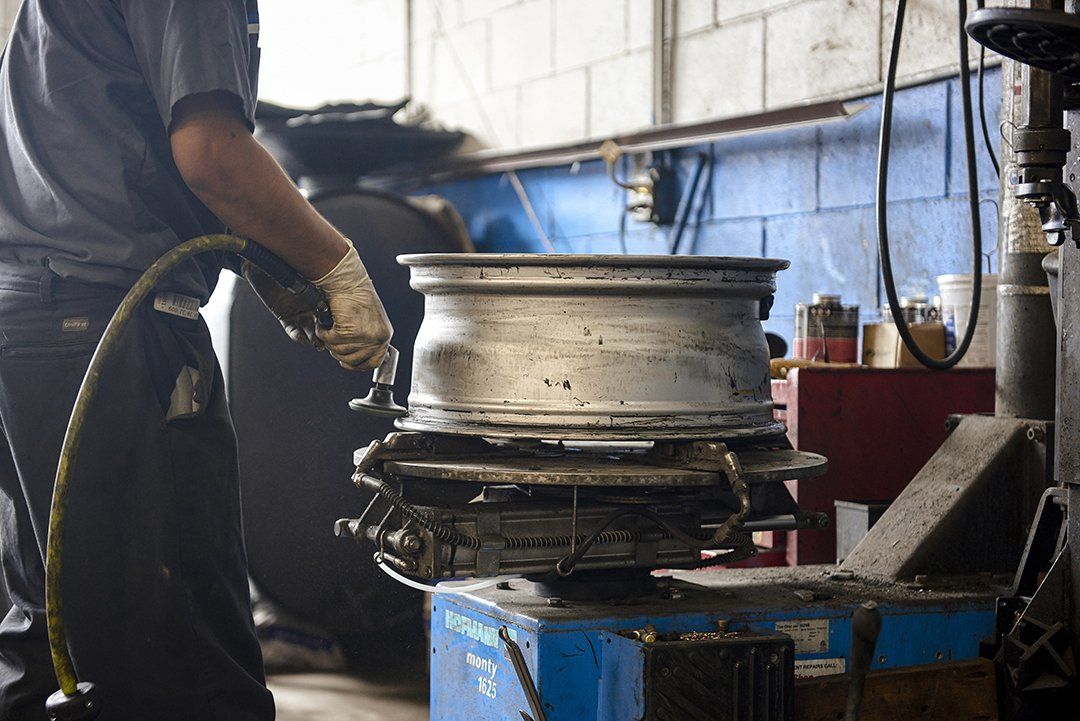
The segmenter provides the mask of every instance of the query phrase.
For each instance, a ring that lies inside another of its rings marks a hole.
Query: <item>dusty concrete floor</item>
[[[278,721],[428,721],[427,689],[424,680],[410,680],[404,683],[366,681],[350,676],[327,674],[272,675],[268,684],[276,700]]]

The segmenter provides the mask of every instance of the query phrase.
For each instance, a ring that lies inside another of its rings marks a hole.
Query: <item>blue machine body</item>
[[[554,605],[532,594],[528,583],[516,582],[511,589],[436,596],[432,603],[431,721],[503,721],[520,718],[519,709],[528,711],[525,697],[499,639],[497,630],[504,624],[520,646],[540,692],[549,721],[635,721],[645,716],[644,645],[622,634],[652,626],[660,633],[714,632],[723,627],[730,631],[780,631],[795,639],[796,677],[843,673],[849,664],[850,616],[858,602],[877,600],[884,620],[873,668],[885,669],[977,658],[980,642],[994,632],[996,598],[1003,590],[968,580],[954,591],[882,586],[853,580],[831,581],[823,576],[824,566],[692,574],[693,583],[673,581],[667,596],[619,604],[566,602]]]

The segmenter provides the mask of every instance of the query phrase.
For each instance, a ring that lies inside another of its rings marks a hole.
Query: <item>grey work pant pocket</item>
[[[175,320],[150,311],[151,318],[146,327],[146,351],[154,372],[154,386],[166,421],[170,423],[200,417],[211,402],[213,393],[217,391],[214,382],[217,371],[217,360],[209,340],[209,333],[201,317],[195,320]]]

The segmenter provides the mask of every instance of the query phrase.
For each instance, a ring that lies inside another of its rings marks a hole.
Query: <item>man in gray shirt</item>
[[[243,272],[294,340],[324,348],[346,369],[371,369],[384,355],[393,330],[354,247],[311,208],[251,133],[256,94],[259,16],[255,0],[24,0],[0,68],[0,550],[13,606],[0,623],[0,719],[42,721],[44,699],[57,688],[50,664],[44,610],[44,558],[52,484],[66,422],[96,342],[125,290],[159,255],[186,239],[230,228],[277,253],[326,292],[336,322],[332,330],[317,329],[311,312],[251,266]],[[77,672],[100,686],[105,721],[173,720],[266,721],[274,716],[250,613],[239,506],[235,440],[208,332],[196,310],[213,289],[224,258],[205,256],[176,270],[123,336],[123,348],[104,375],[80,451],[65,545],[63,592],[70,648]]]

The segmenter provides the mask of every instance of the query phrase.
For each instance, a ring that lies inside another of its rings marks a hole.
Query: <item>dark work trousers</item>
[[[102,721],[267,721],[274,718],[273,699],[265,687],[261,656],[251,616],[242,534],[236,444],[220,372],[204,322],[154,311],[150,297],[136,315],[102,375],[75,466],[65,533],[62,584],[68,643],[80,678],[97,684],[103,697]],[[123,294],[118,291],[63,281],[49,273],[43,278],[21,278],[9,268],[0,267],[0,551],[13,605],[0,626],[0,721],[44,720],[43,702],[57,687],[50,662],[44,606],[44,562],[52,488],[63,436],[80,383],[98,339]]]

